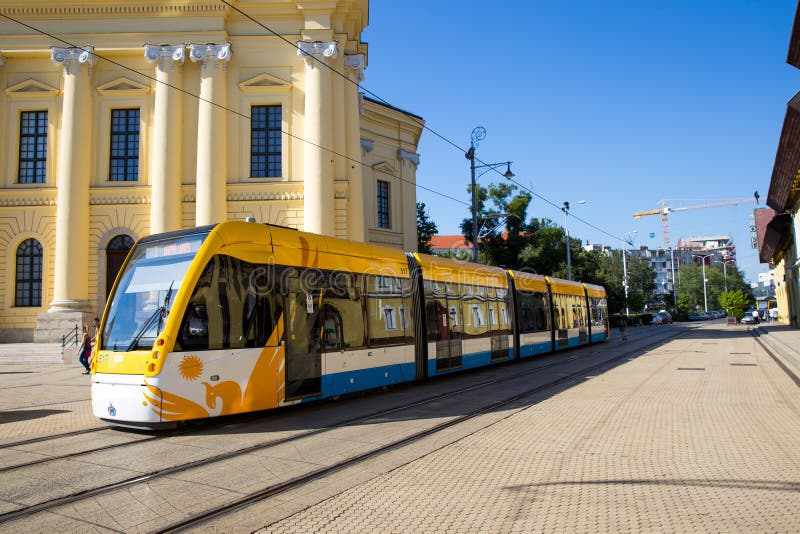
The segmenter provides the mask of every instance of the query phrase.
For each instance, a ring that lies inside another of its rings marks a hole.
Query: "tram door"
[[[442,371],[462,367],[462,339],[460,313],[460,302],[455,299],[449,299],[437,284],[426,282],[426,314],[428,341],[431,345],[429,349],[429,354],[434,353],[436,357],[436,371]]]
[[[321,296],[323,291],[304,280],[301,284],[295,271],[284,278],[289,286],[286,295],[286,315],[285,390],[286,400],[316,395],[321,393],[321,353],[324,340],[323,331],[325,318],[322,313]]]

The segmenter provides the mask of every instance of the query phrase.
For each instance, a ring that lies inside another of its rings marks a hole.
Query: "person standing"
[[[91,357],[92,347],[92,339],[89,334],[89,330],[87,326],[82,326],[82,340],[78,351],[79,355],[78,360],[83,366],[85,370],[82,374],[89,374],[90,368],[89,358]]]

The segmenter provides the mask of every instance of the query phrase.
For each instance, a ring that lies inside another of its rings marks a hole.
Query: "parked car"
[[[753,325],[758,323],[758,321],[757,317],[756,317],[750,313],[744,315],[740,322],[742,324],[751,324]]]
[[[690,313],[687,318],[691,321],[697,321],[702,320],[702,318],[700,314],[695,312],[694,313]]]
[[[656,312],[653,316],[651,324],[668,324],[672,322],[671,316],[666,312]]]

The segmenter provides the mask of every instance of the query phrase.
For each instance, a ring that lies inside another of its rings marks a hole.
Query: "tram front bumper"
[[[151,386],[146,386],[142,375],[124,375],[94,374],[92,382],[92,409],[95,416],[107,422],[114,424],[133,426],[147,426],[162,423],[161,417],[154,411],[153,406],[147,399],[156,396],[160,405],[161,393],[159,388]]]

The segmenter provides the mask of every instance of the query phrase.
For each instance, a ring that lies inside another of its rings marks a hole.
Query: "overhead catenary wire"
[[[160,80],[153,76],[100,54],[93,50],[89,52],[96,58],[136,74],[155,83],[163,85],[197,100],[214,106],[225,111],[251,121],[250,115],[246,114],[205,98],[197,94],[164,81]],[[315,147],[346,160],[396,179],[447,199],[468,206],[467,202],[420,184],[408,180],[400,176],[390,175],[379,170],[373,169],[370,165],[341,153],[331,148],[325,147],[294,134],[280,129],[281,133],[291,138]],[[27,28],[35,32],[55,40],[69,47],[76,48],[83,48],[69,41],[10,16],[0,11],[0,17]]]
[[[241,117],[251,120],[251,116],[204,98],[197,94],[160,80],[155,77],[142,72],[92,51],[92,56],[134,73],[146,79],[166,85],[172,89]],[[385,105],[395,107],[386,100],[325,62],[311,55],[308,60],[317,62],[322,68],[326,68],[350,83],[354,84],[364,92]],[[301,50],[297,43],[292,42],[263,23],[236,6],[225,0],[218,0],[222,3],[292,47],[297,50]],[[372,170],[372,167],[360,161],[286,131],[280,130],[284,135],[315,147]],[[40,34],[50,37],[70,47],[81,48],[77,45],[57,36],[14,18],[0,11],[0,16]],[[410,116],[411,120],[417,122],[424,130],[429,132],[463,154],[467,151],[458,144],[432,128],[414,116]],[[471,207],[469,203],[415,182],[410,181],[398,176],[388,175],[403,182],[466,206]],[[525,186],[519,182],[509,178],[509,180],[541,200],[555,208],[561,211],[561,206]],[[622,237],[616,236],[578,216],[573,215],[574,219],[614,239],[620,240]],[[489,165],[476,156],[475,160],[482,164]],[[504,176],[496,168],[490,168],[499,175]]]
[[[247,13],[227,0],[219,0],[219,1],[297,50],[301,50],[298,44],[289,40],[268,26]],[[389,102],[357,82],[327,63],[310,55],[311,60],[341,77],[348,83],[354,84],[367,94],[386,105],[394,107]],[[467,150],[430,127],[426,124],[412,116],[411,120],[415,121],[426,131],[431,133],[449,145],[463,153],[467,153]],[[512,179],[508,179],[541,200],[561,211],[561,206]],[[601,228],[577,216],[572,215],[574,219],[612,238],[621,240],[620,236],[616,236]],[[506,177],[495,168],[489,169],[504,177]],[[484,165],[489,165],[478,158],[474,159]]]

